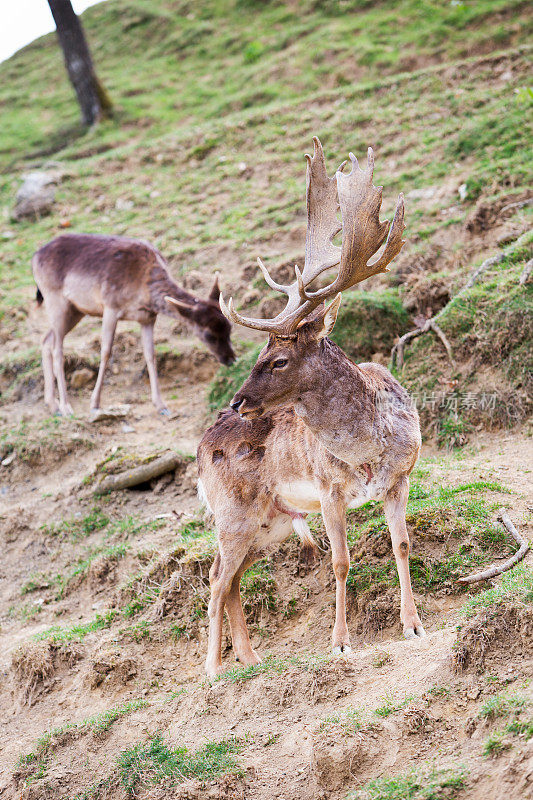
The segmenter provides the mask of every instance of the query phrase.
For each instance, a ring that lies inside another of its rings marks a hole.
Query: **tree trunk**
[[[76,92],[81,111],[84,124],[91,125],[103,118],[110,115],[112,105],[105,89],[96,76],[86,39],[79,19],[73,9],[70,0],[48,0],[49,5],[56,25],[58,37],[64,56],[65,63],[70,80]]]

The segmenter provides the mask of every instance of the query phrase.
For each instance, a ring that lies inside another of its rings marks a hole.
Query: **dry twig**
[[[442,330],[436,321],[446,310],[452,302],[456,301],[461,295],[473,287],[480,277],[491,267],[501,262],[515,250],[520,247],[523,241],[530,235],[531,231],[527,231],[517,239],[503,252],[488,258],[471,273],[467,281],[460,291],[434,316],[425,321],[423,325],[403,335],[393,347],[391,353],[392,366],[396,365],[398,369],[402,368],[404,361],[404,352],[406,344],[415,338],[426,333],[431,330],[439,337],[445,348],[452,365],[454,365],[451,347]],[[533,260],[526,264],[520,278],[520,283],[525,284],[530,276]]]
[[[498,513],[497,517],[519,545],[519,549],[515,553],[515,554],[500,565],[495,565],[479,573],[474,574],[458,579],[457,583],[464,584],[470,584],[490,579],[497,576],[510,569],[523,559],[529,549],[529,544],[525,538],[520,534],[510,519],[506,510],[503,507]]]

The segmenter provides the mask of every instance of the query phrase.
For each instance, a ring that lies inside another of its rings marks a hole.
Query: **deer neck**
[[[160,267],[155,267],[152,271],[149,281],[150,304],[155,313],[161,313],[175,317],[180,317],[179,312],[165,300],[165,296],[169,296],[175,299],[192,305],[195,298],[172,280],[167,271]]]
[[[348,463],[359,464],[373,456],[377,444],[373,441],[370,408],[372,404],[371,393],[362,370],[348,358],[338,346],[326,339],[318,354],[309,359],[308,380],[303,383],[302,388],[294,405],[295,412],[310,429],[324,447],[335,456]]]

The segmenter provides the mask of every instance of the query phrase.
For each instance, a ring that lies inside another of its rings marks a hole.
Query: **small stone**
[[[115,208],[122,211],[131,210],[134,206],[133,201],[128,199],[118,198],[115,203]]]
[[[81,368],[74,371],[72,375],[70,380],[70,384],[73,389],[78,389],[83,387],[90,383],[93,379],[94,375],[93,371],[87,368]]]
[[[123,423],[122,426],[122,431],[125,433],[130,433],[135,432],[135,428],[130,425],[127,423]]]
[[[33,172],[24,176],[24,180],[16,195],[16,204],[13,213],[13,219],[18,220],[25,218],[30,218],[37,219],[50,213],[55,201],[56,184],[57,178],[52,173],[44,172]]]
[[[16,451],[13,451],[1,461],[1,465],[4,466],[8,466],[15,460],[16,456]]]
[[[121,405],[111,406],[107,408],[92,409],[89,415],[89,422],[94,423],[107,420],[120,419],[126,416],[130,412],[131,406],[126,404]]]
[[[461,202],[462,202],[467,198],[468,194],[467,184],[466,183],[462,183],[458,188],[458,192]]]
[[[257,302],[261,299],[261,293],[256,289],[250,289],[243,295],[242,300],[243,305],[247,306],[252,303]]]

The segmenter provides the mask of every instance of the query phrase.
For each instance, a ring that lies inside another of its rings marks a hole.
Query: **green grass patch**
[[[379,352],[388,356],[396,339],[412,327],[409,315],[403,306],[396,289],[387,289],[380,292],[367,291],[344,293],[336,324],[330,338],[339,345],[347,355],[357,361],[369,361],[374,353]]]
[[[62,534],[68,535],[71,540],[75,541],[88,536],[97,531],[103,530],[109,526],[111,520],[100,508],[95,506],[89,513],[82,517],[74,516],[67,520],[63,520],[57,523],[52,523],[49,525],[42,525],[40,529],[45,535],[52,536],[56,536]]]
[[[133,538],[146,531],[156,530],[165,524],[164,519],[143,520],[138,517],[130,515],[122,518],[109,518],[100,507],[95,506],[86,516],[76,515],[67,519],[41,526],[44,535],[70,539],[73,543],[87,537],[98,531],[103,531],[106,539],[113,538]]]
[[[281,658],[268,654],[264,658],[261,663],[244,667],[236,666],[230,668],[213,679],[216,683],[221,680],[236,684],[241,684],[262,674],[268,674],[277,675],[282,674],[292,668],[305,672],[311,672],[320,670],[326,666],[332,661],[332,657],[328,656],[317,656]]]
[[[359,732],[363,727],[363,712],[359,709],[348,708],[340,713],[328,716],[322,720],[318,728],[318,733],[328,733],[341,732],[342,735],[348,736]]]
[[[375,708],[373,713],[377,716],[385,718],[398,711],[403,709],[409,705],[416,698],[411,695],[399,699],[392,694],[390,694],[383,696],[381,705]]]
[[[527,415],[530,405],[533,352],[530,344],[533,339],[533,289],[531,284],[521,285],[519,279],[526,261],[533,256],[533,234],[528,234],[514,251],[509,249],[505,258],[485,271],[473,287],[451,300],[439,318],[439,324],[450,342],[455,359],[468,365],[467,371],[451,370],[440,345],[432,336],[419,337],[407,348],[401,378],[403,384],[418,399],[418,408],[423,426],[435,432],[439,444],[451,446],[465,443],[475,426],[495,427],[514,424]],[[497,390],[488,391],[477,385],[477,371],[488,366],[500,376]],[[445,388],[451,376],[455,382],[454,388]]]
[[[156,735],[147,743],[140,744],[123,751],[118,758],[118,768],[121,784],[129,797],[137,797],[140,787],[154,786],[163,783],[167,786],[174,786],[190,778],[205,782],[223,774],[239,772],[239,767],[236,757],[242,749],[242,743],[235,738],[214,742],[209,742],[199,749],[193,752],[184,747],[171,748],[165,743],[160,735]]]
[[[248,348],[231,366],[222,366],[218,371],[216,376],[211,382],[208,393],[208,402],[210,410],[217,410],[229,405],[230,400],[242,385],[249,375],[256,361],[262,346],[254,346]]]
[[[468,618],[473,617],[478,611],[511,603],[520,605],[533,603],[533,565],[526,563],[521,563],[503,575],[496,586],[491,587],[468,599],[459,611]]]
[[[517,695],[512,695],[500,694],[492,697],[484,702],[479,712],[479,717],[489,720],[493,720],[500,717],[508,716],[514,712],[520,711],[526,708],[529,704],[528,698]]]
[[[368,783],[361,789],[350,794],[350,800],[453,800],[461,795],[467,784],[467,771],[463,767],[452,769],[438,769],[433,767],[422,769],[418,768],[396,776],[379,778]]]
[[[110,610],[100,614],[96,614],[93,620],[85,623],[79,623],[69,627],[53,626],[37,634],[32,637],[37,640],[50,640],[58,643],[62,643],[74,641],[81,641],[90,633],[100,630],[110,628],[118,613],[116,610]]]
[[[451,584],[472,569],[486,562],[487,557],[494,553],[511,552],[515,541],[498,525],[493,522],[494,505],[483,496],[488,492],[506,492],[505,488],[496,483],[484,481],[467,483],[454,487],[429,487],[414,481],[410,495],[406,516],[409,528],[417,539],[437,540],[444,554],[437,560],[424,555],[410,555],[410,567],[413,586],[418,590],[429,591]],[[346,585],[357,593],[377,584],[399,585],[394,557],[381,561],[369,561],[366,553],[355,550]],[[372,502],[348,514],[348,540],[350,547],[356,548],[363,537],[377,538],[390,536],[381,504]]]
[[[18,767],[26,767],[26,785],[45,776],[51,758],[55,749],[60,745],[88,732],[92,732],[96,735],[101,735],[108,731],[116,721],[137,711],[148,706],[149,702],[144,699],[137,699],[126,702],[79,722],[65,724],[44,733],[37,741],[33,750],[29,753],[20,756],[18,760]]]
[[[52,416],[45,419],[35,424],[31,424],[27,421],[23,421],[11,429],[7,429],[0,433],[0,460],[14,452],[20,460],[29,464],[40,464],[45,457],[50,456],[58,459],[71,453],[81,448],[92,449],[95,445],[93,440],[85,436],[83,429],[75,419],[68,419]]]

